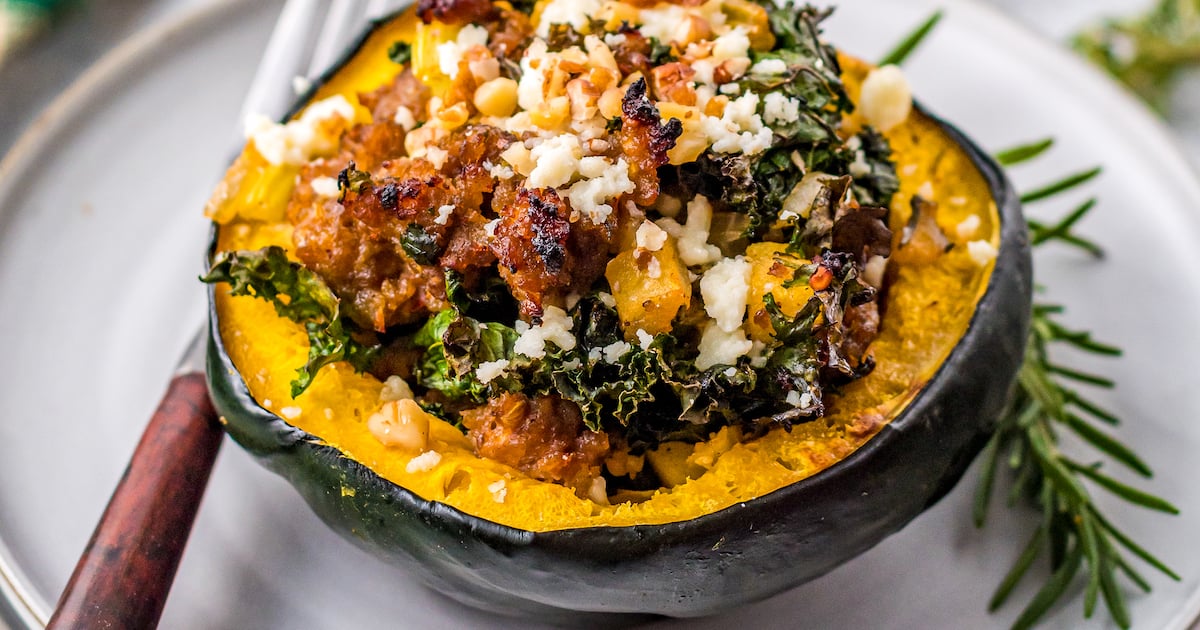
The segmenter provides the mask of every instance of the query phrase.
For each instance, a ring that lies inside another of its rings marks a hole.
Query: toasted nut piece
[[[505,77],[498,77],[484,83],[477,88],[473,98],[473,104],[484,116],[507,117],[516,109],[518,84],[515,80]]]
[[[454,129],[466,123],[469,117],[469,110],[465,103],[460,102],[448,107],[441,109],[437,114],[438,125],[448,130]]]
[[[564,125],[570,119],[571,107],[570,99],[566,95],[550,98],[535,111],[531,113],[531,121],[539,127],[549,130],[556,129]]]
[[[596,104],[601,93],[587,79],[577,78],[567,83],[567,94],[570,100],[570,114],[572,119],[581,121],[593,118],[597,110]]]
[[[622,113],[622,102],[625,90],[620,87],[613,87],[608,89],[602,94],[598,100],[598,105],[600,113],[607,119],[619,118]]]
[[[712,35],[712,29],[708,20],[700,16],[689,14],[676,28],[672,34],[672,41],[682,49],[686,47],[688,44],[704,40],[710,39]]]

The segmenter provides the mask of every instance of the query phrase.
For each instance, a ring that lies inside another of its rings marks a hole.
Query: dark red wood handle
[[[223,435],[201,374],[177,375],[150,421],[131,460],[66,587],[48,629],[101,628],[132,630],[156,627],[189,534]]]

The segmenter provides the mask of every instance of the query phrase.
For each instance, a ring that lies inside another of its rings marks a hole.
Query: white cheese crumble
[[[406,464],[405,469],[407,473],[412,474],[427,472],[432,469],[440,463],[442,457],[438,452],[430,450],[414,457]]]
[[[606,346],[602,349],[604,361],[611,364],[616,363],[620,357],[631,351],[632,345],[624,341],[619,340]]]
[[[434,220],[435,223],[439,225],[446,225],[450,217],[453,213],[456,207],[448,204],[440,206],[437,210],[437,216]]]
[[[491,177],[503,180],[511,179],[514,175],[514,171],[511,167],[500,164],[494,164],[489,161],[485,161],[483,165]]]
[[[516,322],[515,327],[519,335],[514,345],[514,351],[531,359],[543,358],[546,352],[545,345],[547,340],[564,350],[572,350],[576,345],[575,336],[570,333],[574,324],[573,319],[561,308],[554,306],[549,306],[544,309],[541,324],[531,327],[523,321]]]
[[[787,63],[780,59],[764,59],[750,67],[750,72],[755,74],[778,75],[786,73],[788,69]]]
[[[667,232],[649,220],[644,220],[637,230],[635,236],[636,246],[641,249],[652,252],[661,250],[665,244],[668,237]]]
[[[438,59],[439,70],[444,74],[452,79],[458,76],[459,66],[465,53],[475,46],[486,46],[488,38],[488,32],[486,28],[475,25],[466,25],[459,31],[455,40],[447,41],[438,45],[436,50]]]
[[[760,100],[757,94],[751,92],[729,102],[726,106],[720,118],[704,114],[700,121],[700,129],[711,144],[711,150],[717,153],[742,153],[748,155],[760,153],[770,147],[773,139],[773,131],[765,126],[757,111]]]
[[[414,113],[407,106],[399,105],[392,121],[406,130],[405,131],[412,131],[415,127],[417,122]]]
[[[246,120],[246,135],[254,144],[258,152],[271,164],[301,165],[321,155],[336,151],[343,126],[348,125],[355,117],[355,107],[341,94],[315,102],[307,107],[298,119],[282,124],[276,123],[261,114],[253,114]],[[330,124],[337,119],[344,121],[344,125]]]
[[[598,292],[597,297],[604,305],[610,308],[615,308],[616,304],[615,298],[611,294],[607,292]]]
[[[313,192],[318,196],[324,198],[334,198],[338,197],[340,192],[338,182],[335,178],[322,176],[314,178],[310,182]]]
[[[721,258],[720,248],[707,243],[711,226],[712,208],[706,197],[698,195],[688,203],[686,222],[682,226],[673,219],[665,218],[655,222],[669,234],[676,237],[681,260],[688,266],[698,266],[717,261]]]
[[[753,348],[753,342],[746,337],[744,330],[740,327],[731,332],[724,331],[715,322],[709,324],[704,330],[699,345],[699,354],[695,363],[697,369],[703,371],[715,365],[734,365],[739,357],[748,354]]]
[[[767,124],[790,123],[797,121],[799,117],[800,103],[797,99],[788,97],[778,92],[771,92],[764,97],[763,119]]]
[[[496,503],[503,503],[505,500],[507,492],[506,484],[505,480],[501,479],[488,485],[487,488]]]
[[[284,418],[290,421],[299,418],[302,413],[302,409],[300,407],[292,406],[284,407],[280,410],[280,415]]]
[[[485,385],[504,374],[509,366],[510,362],[505,359],[497,359],[499,360],[480,363],[476,369],[475,374],[478,380]]]
[[[630,178],[628,165],[623,158],[612,164],[604,157],[585,157],[580,160],[580,174],[589,178],[574,182],[566,192],[573,212],[578,212],[595,224],[605,224],[613,211],[613,207],[606,201],[622,194],[632,193],[636,186]]]
[[[569,24],[577,30],[588,25],[591,19],[599,13],[602,3],[598,0],[552,0],[541,5],[541,11],[538,23],[536,27],[536,33],[541,37],[548,37],[551,25],[556,24]]]
[[[862,84],[859,105],[863,115],[870,125],[885,133],[905,121],[912,110],[912,91],[906,77],[901,69],[894,65],[888,65],[872,70]]]
[[[396,375],[392,375],[386,379],[380,392],[379,398],[380,402],[388,402],[414,398],[414,394],[409,385],[404,379]]]
[[[998,254],[997,249],[993,246],[991,242],[984,240],[975,240],[967,243],[968,254],[975,263],[980,266],[985,266],[994,260]]]
[[[717,327],[727,333],[732,333],[742,325],[747,307],[747,298],[752,267],[743,257],[724,259],[705,272],[700,281],[700,289],[706,313],[713,319]]]
[[[498,226],[500,222],[499,218],[487,222],[484,226],[485,235],[489,238],[495,238],[495,231]]]
[[[956,226],[956,232],[960,239],[965,240],[969,239],[975,235],[981,224],[981,218],[977,215],[970,215]]]
[[[649,350],[650,347],[654,340],[654,337],[648,333],[643,329],[637,329],[635,334],[638,340],[639,345],[642,350]]]
[[[528,176],[525,187],[530,189],[547,188],[557,188],[566,184],[578,170],[584,153],[578,137],[570,134],[562,134],[550,138],[530,150],[530,157],[533,167]]]

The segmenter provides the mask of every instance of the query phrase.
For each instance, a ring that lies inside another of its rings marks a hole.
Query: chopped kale
[[[341,314],[339,300],[320,277],[300,264],[288,260],[285,250],[275,245],[262,250],[226,252],[218,255],[208,273],[200,279],[207,283],[228,283],[232,295],[257,297],[271,303],[278,314],[304,326],[308,335],[310,345],[307,363],[297,371],[297,378],[291,382],[291,394],[295,398],[308,388],[316,374],[323,366],[339,361],[346,361],[357,371],[366,371],[378,349],[377,342],[360,342],[358,338],[371,338],[371,334],[361,330]]]

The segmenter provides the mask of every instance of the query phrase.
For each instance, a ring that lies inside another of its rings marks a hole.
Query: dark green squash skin
[[[954,127],[933,118],[970,157],[987,181],[1001,216],[1001,242],[995,268],[966,333],[931,380],[904,411],[861,448],[823,472],[759,498],[688,521],[663,525],[585,528],[537,533],[496,524],[440,503],[427,501],[385,479],[258,405],[229,358],[219,334],[212,288],[210,292],[209,388],[227,432],[265,466],[289,480],[326,524],[370,553],[408,570],[429,586],[467,604],[498,613],[577,623],[597,613],[639,613],[686,617],[707,615],[765,598],[819,576],[877,544],[947,494],[984,445],[1002,411],[1024,353],[1031,308],[1031,260],[1026,228],[1017,196],[999,166]]]

